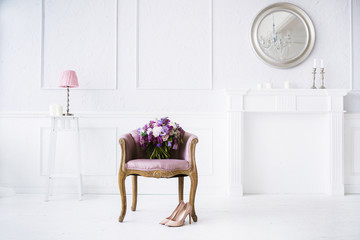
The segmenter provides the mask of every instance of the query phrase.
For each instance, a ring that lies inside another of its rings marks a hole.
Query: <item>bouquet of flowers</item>
[[[151,121],[143,127],[138,129],[138,132],[140,139],[139,143],[141,147],[145,149],[150,159],[166,159],[170,157],[170,153],[172,149],[177,150],[179,146],[183,141],[184,131],[176,122],[172,122],[168,117],[166,117],[159,120],[156,119]]]

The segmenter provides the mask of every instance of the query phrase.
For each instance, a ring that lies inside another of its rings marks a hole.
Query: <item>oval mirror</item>
[[[265,8],[257,15],[253,23],[251,31],[251,40],[253,48],[258,56],[269,65],[280,68],[288,68],[293,67],[301,63],[308,57],[312,50],[315,42],[315,31],[311,20],[307,14],[300,8],[295,5],[288,3],[276,3]]]

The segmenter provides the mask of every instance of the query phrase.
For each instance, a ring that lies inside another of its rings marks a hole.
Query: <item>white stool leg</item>
[[[48,186],[46,198],[45,200],[48,201],[50,195],[53,195],[53,180],[52,176],[54,172],[55,165],[56,147],[57,133],[56,124],[56,120],[55,118],[51,118],[51,122],[50,139],[49,143],[50,145],[49,151],[48,166],[48,177],[47,175]]]
[[[79,121],[78,117],[77,119],[76,117],[75,124],[76,137],[77,147],[77,151],[78,169],[78,199],[81,200],[82,200],[83,189],[82,178],[82,174],[81,159],[80,142],[79,122]]]

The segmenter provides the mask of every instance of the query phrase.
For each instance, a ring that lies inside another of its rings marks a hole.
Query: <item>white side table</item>
[[[78,183],[78,199],[81,200],[83,191],[82,181],[81,160],[80,147],[79,124],[79,117],[71,116],[58,116],[54,117],[51,117],[51,126],[50,139],[49,159],[48,166],[49,164],[48,175],[48,189],[46,197],[46,201],[48,201],[49,197],[53,195],[53,180],[56,178],[73,178],[77,179]],[[75,135],[76,139],[76,147],[77,169],[77,174],[55,174],[55,163],[56,149],[57,135],[58,131],[73,131]]]

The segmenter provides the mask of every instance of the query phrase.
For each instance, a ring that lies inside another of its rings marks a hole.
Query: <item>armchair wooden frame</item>
[[[195,210],[195,197],[198,181],[198,177],[195,158],[195,147],[198,142],[198,138],[189,138],[187,142],[182,143],[185,144],[190,144],[190,168],[186,170],[178,170],[168,171],[162,170],[144,171],[140,170],[128,169],[125,166],[127,157],[126,146],[126,138],[120,138],[119,141],[121,148],[122,155],[121,160],[118,178],[118,182],[120,191],[122,206],[121,213],[119,217],[119,222],[123,222],[126,214],[127,204],[125,182],[127,176],[132,175],[132,203],[131,210],[136,212],[137,200],[137,177],[139,176],[157,178],[169,178],[178,177],[178,189],[179,203],[183,198],[184,177],[189,176],[191,184],[190,190],[189,201],[192,206],[192,218],[194,222],[197,222],[197,216]]]

